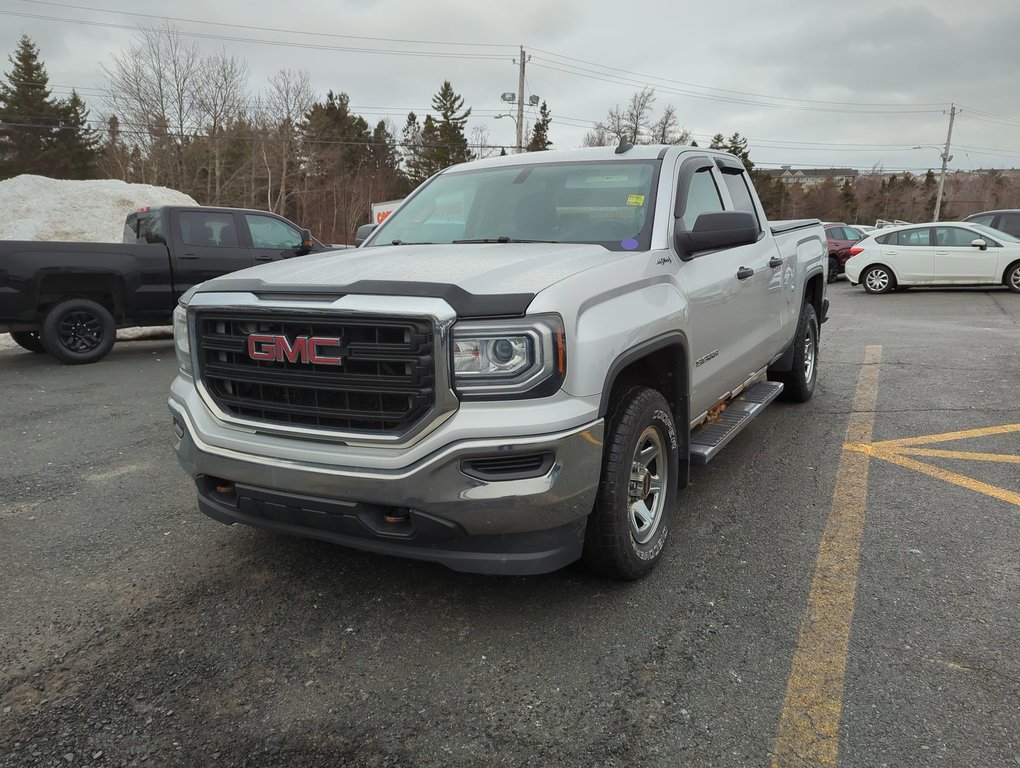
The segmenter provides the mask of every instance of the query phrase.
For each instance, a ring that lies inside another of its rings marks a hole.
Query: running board
[[[783,383],[764,381],[748,388],[734,400],[730,402],[728,406],[716,420],[704,424],[692,431],[690,439],[690,464],[699,465],[706,464],[727,444],[759,415],[783,390]]]

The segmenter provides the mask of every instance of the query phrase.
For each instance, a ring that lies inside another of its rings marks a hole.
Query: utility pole
[[[941,208],[947,164],[953,157],[949,154],[950,148],[954,121],[956,114],[955,104],[951,104],[950,118],[946,143],[941,156],[942,162],[941,171],[937,188],[937,197],[934,212],[934,221],[940,221]]]
[[[516,147],[517,153],[523,152],[524,105],[525,85],[525,66],[527,59],[523,46],[520,47],[519,71],[519,83],[517,101],[517,136]]]

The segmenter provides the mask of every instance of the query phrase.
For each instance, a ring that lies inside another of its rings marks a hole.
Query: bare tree
[[[659,144],[686,145],[691,141],[691,132],[680,127],[675,108],[671,105],[666,105],[659,119],[652,123],[649,129],[650,143]]]
[[[484,159],[498,154],[498,149],[490,145],[490,134],[487,126],[483,125],[476,125],[471,129],[470,136],[470,142],[473,146],[472,155],[474,159]]]
[[[298,163],[299,138],[298,126],[315,101],[307,70],[282,69],[270,78],[268,89],[260,102],[262,112],[260,121],[265,129],[265,137],[261,147],[262,158],[271,180],[267,188],[267,207],[273,212],[286,213],[291,196],[297,191],[294,182],[299,170]],[[274,196],[272,178],[274,168],[276,172],[276,190]]]
[[[222,204],[223,150],[228,129],[245,111],[248,70],[244,61],[222,52],[203,58],[201,72],[196,89],[196,109],[200,127],[208,137],[212,156],[206,179],[206,199],[217,205]]]
[[[626,107],[615,105],[608,110],[606,120],[595,123],[582,142],[584,146],[604,146],[626,140],[634,144],[663,143],[686,143],[690,134],[680,128],[673,106],[668,106],[659,120],[652,123],[653,106],[656,98],[654,89],[646,87],[632,95]],[[666,137],[670,141],[661,141],[659,137]]]
[[[122,118],[122,132],[133,140],[154,163],[154,171],[163,183],[182,189],[186,179],[183,149],[189,135],[194,131],[198,109],[197,95],[202,66],[196,44],[185,44],[174,27],[168,23],[160,27],[153,26],[142,28],[136,43],[111,57],[111,65],[102,67],[108,79],[107,99],[112,113]]]

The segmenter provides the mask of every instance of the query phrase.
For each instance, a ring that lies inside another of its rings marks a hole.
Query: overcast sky
[[[548,101],[553,117],[551,136],[556,148],[577,147],[590,124],[645,84],[657,89],[657,109],[670,103],[701,145],[717,132],[748,136],[753,161],[765,166],[885,168],[923,170],[940,164],[938,149],[911,147],[945,143],[950,102],[961,108],[954,131],[951,169],[1020,167],[1020,3],[1015,0],[929,0],[923,4],[885,0],[791,0],[776,2],[734,0],[724,3],[514,0],[498,3],[437,0],[247,0],[242,4],[187,0],[58,0],[0,0],[0,51],[10,54],[24,31],[39,45],[57,96],[77,86],[95,115],[104,110],[102,64],[133,41],[138,25],[158,23],[169,13],[177,29],[209,54],[222,48],[248,62],[251,92],[262,90],[269,75],[282,68],[306,69],[320,97],[328,89],[347,92],[355,109],[371,123],[388,116],[399,127],[410,108],[423,115],[442,81],[448,78],[473,109],[470,126],[485,125],[494,144],[514,144],[514,122],[493,117],[505,109],[499,94],[517,89],[517,45],[528,50],[527,91]]]

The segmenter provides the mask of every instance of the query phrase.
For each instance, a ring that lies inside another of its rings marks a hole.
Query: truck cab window
[[[688,230],[692,230],[697,219],[702,213],[719,212],[724,210],[721,197],[710,169],[696,172],[691,181],[687,197],[685,210],[681,218],[684,228]]]
[[[182,212],[179,217],[182,241],[185,245],[204,247],[238,247],[239,243],[233,217],[231,214],[205,212]]]
[[[245,216],[251,236],[253,247],[260,248],[297,250],[301,245],[302,240],[300,231],[273,217],[260,215],[249,214]]]
[[[723,173],[723,179],[729,193],[735,209],[741,211],[745,211],[754,214],[757,220],[757,212],[747,185],[746,177],[746,173]]]

